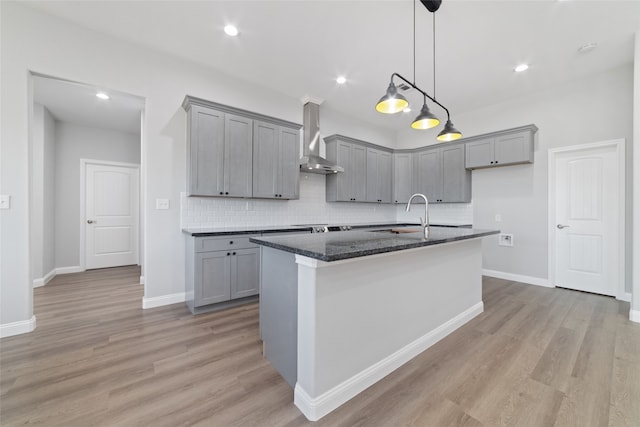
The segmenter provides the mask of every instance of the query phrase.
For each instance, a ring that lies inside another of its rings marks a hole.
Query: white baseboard
[[[59,267],[55,269],[55,271],[56,275],[61,274],[65,274],[76,273],[85,271],[87,271],[79,266],[70,266],[68,267]]]
[[[627,302],[631,302],[631,293],[627,292],[625,292],[615,298],[618,300]]]
[[[459,328],[483,312],[483,303],[482,301],[434,329],[418,339],[326,392],[315,398],[312,397],[296,382],[294,394],[294,403],[309,420],[316,421],[343,404],[367,388],[383,378]]]
[[[142,304],[142,309],[147,309],[162,306],[178,303],[186,301],[186,292],[178,293],[149,298],[143,297]]]
[[[36,325],[36,317],[34,314],[29,320],[19,321],[0,325],[0,338],[3,338],[12,336],[31,332],[35,329]]]
[[[555,287],[550,283],[548,279],[529,276],[510,273],[486,269],[482,269],[482,274],[486,276],[524,283],[539,286],[547,287],[551,288]]]
[[[144,284],[145,282],[145,277],[142,275],[141,274],[139,281],[140,284]]]
[[[42,278],[34,279],[33,284],[33,288],[41,287],[44,286],[53,279],[56,275],[56,269],[54,268]]]
[[[630,310],[629,316],[629,320],[633,322],[640,323],[640,310]]]

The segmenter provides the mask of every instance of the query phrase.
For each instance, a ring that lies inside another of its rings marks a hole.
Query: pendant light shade
[[[437,139],[439,141],[445,142],[449,141],[453,141],[462,138],[462,133],[455,128],[452,123],[451,120],[447,120],[444,129],[438,134]]]
[[[393,82],[390,82],[386,93],[378,102],[376,106],[376,111],[387,114],[394,114],[402,111],[410,104],[405,97],[397,92],[397,88]]]
[[[426,103],[426,98],[420,113],[411,124],[411,128],[422,130],[429,129],[437,126],[441,121],[432,113],[430,111]]]

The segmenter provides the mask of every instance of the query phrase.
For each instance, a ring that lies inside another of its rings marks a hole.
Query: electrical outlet
[[[169,199],[156,199],[156,209],[159,210],[165,210],[169,209],[170,205],[170,203]]]
[[[10,209],[11,201],[11,196],[9,195],[0,195],[0,209]]]
[[[498,245],[501,246],[513,247],[513,234],[509,234],[501,233],[498,236]]]

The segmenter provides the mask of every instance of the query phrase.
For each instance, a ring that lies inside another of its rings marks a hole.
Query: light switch
[[[159,210],[168,210],[170,206],[170,202],[169,199],[156,199],[156,209]]]
[[[495,222],[501,222],[502,218],[501,219],[501,214],[495,214]]]
[[[9,195],[0,195],[0,209],[10,209],[11,200],[11,196]]]

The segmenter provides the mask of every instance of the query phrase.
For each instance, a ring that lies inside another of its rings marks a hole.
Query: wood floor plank
[[[58,276],[34,292],[34,309],[39,325],[33,333],[0,339],[0,426],[32,424],[58,426],[261,426],[313,427],[464,426],[640,426],[640,325],[628,321],[629,304],[611,298],[562,289],[552,289],[492,278],[483,278],[484,313],[317,422],[309,422],[293,404],[293,391],[262,356],[262,344],[259,338],[259,306],[255,303],[218,312],[192,316],[184,304],[141,310],[142,290],[139,267],[124,267]]]

